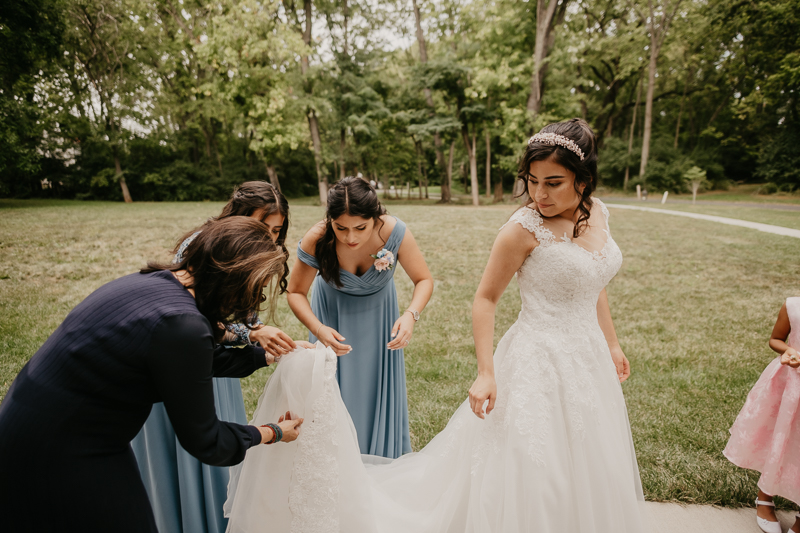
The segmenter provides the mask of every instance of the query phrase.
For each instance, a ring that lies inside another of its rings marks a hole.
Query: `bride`
[[[318,342],[316,349],[298,350],[286,355],[265,388],[252,423],[266,423],[288,410],[306,419],[298,441],[283,447],[252,447],[243,463],[233,469],[226,508],[230,532],[283,531],[302,533],[333,532],[521,533],[526,532],[637,533],[644,530],[641,512],[643,497],[621,384],[630,374],[629,364],[617,341],[604,288],[620,268],[622,257],[608,230],[608,210],[591,195],[598,180],[595,136],[586,122],[576,119],[547,126],[530,139],[519,174],[532,201],[514,214],[497,237],[473,304],[473,326],[479,373],[465,400],[444,429],[423,450],[391,460],[360,455],[355,430],[340,397],[335,377],[336,355]],[[491,355],[495,307],[515,272],[523,302],[519,316]]]

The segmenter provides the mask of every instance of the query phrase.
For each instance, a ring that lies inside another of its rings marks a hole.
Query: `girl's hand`
[[[295,343],[299,348],[308,349],[314,349],[315,345],[307,341],[303,340],[296,340]]]
[[[291,339],[288,335],[279,329],[271,326],[262,325],[260,328],[252,330],[250,333],[251,342],[258,342],[265,350],[269,354],[273,356],[280,356],[290,352],[296,348],[295,341]]]
[[[800,353],[793,348],[789,347],[781,356],[781,365],[787,365],[793,368],[797,368],[800,367]]]
[[[484,419],[484,403],[488,400],[488,404],[485,413],[487,416],[494,408],[497,395],[497,389],[495,380],[493,376],[479,375],[469,390],[469,400],[471,408],[478,418]]]
[[[342,343],[342,341],[347,340],[337,331],[330,327],[323,325],[318,329],[316,336],[324,345],[333,349],[337,356],[341,356],[346,354],[353,350],[351,346]]]
[[[393,340],[387,343],[387,348],[391,350],[397,350],[407,347],[412,336],[415,321],[413,317],[410,313],[406,312],[394,323],[391,334]]]
[[[620,383],[624,382],[630,375],[630,363],[620,348],[611,349],[611,354],[618,376]]]

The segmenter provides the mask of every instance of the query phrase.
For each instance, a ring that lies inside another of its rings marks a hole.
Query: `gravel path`
[[[800,211],[800,205],[747,202],[715,201],[717,200],[697,200],[695,204],[702,205],[731,206],[753,208],[760,208],[773,210],[796,211]],[[642,203],[634,198],[628,197],[617,197],[609,196],[607,197],[600,197],[601,200],[611,202],[618,201]],[[692,204],[692,200],[678,199],[669,198],[666,205],[673,203],[682,204]],[[643,203],[660,203],[660,197],[652,197]]]
[[[778,226],[735,219],[724,217],[687,212],[625,204],[606,203],[607,207],[614,208],[644,211],[704,220],[753,229],[760,231],[796,238],[800,238],[800,230]]]

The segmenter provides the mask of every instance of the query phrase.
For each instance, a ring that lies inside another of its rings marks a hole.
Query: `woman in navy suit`
[[[181,445],[204,463],[222,466],[240,463],[249,447],[296,439],[302,420],[287,420],[261,427],[221,422],[215,412],[211,376],[243,377],[268,364],[265,350],[253,345],[237,348],[218,347],[228,323],[251,323],[264,299],[263,290],[284,271],[285,253],[273,243],[266,224],[246,217],[233,217],[209,223],[187,248],[181,263],[165,265],[155,264],[102,286],[77,306],[19,373],[0,407],[0,514],[6,531],[74,531],[157,532],[152,511],[129,443],[143,425],[154,402],[163,402]]]

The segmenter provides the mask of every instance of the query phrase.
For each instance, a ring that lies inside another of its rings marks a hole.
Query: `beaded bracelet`
[[[269,427],[273,432],[273,438],[269,441],[263,444],[272,444],[278,442],[282,440],[283,434],[281,428],[277,424],[273,423],[269,423],[261,426],[262,427]]]

